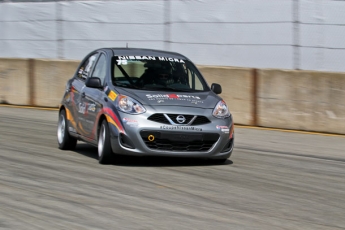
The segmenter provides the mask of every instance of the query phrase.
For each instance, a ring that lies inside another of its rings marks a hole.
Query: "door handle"
[[[85,92],[82,92],[82,96],[81,94],[82,98],[85,98]]]

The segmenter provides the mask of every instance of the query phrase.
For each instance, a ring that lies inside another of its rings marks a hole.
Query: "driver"
[[[141,76],[139,81],[141,85],[142,86],[151,84],[158,85],[166,86],[171,84],[175,82],[171,73],[171,67],[169,63],[163,63],[160,61],[150,61],[143,66],[147,68],[146,69],[142,76]]]
[[[172,75],[168,69],[163,67],[162,67],[155,70],[154,82],[157,84],[164,85],[164,86],[169,85],[173,83],[174,83],[174,81]]]
[[[175,71],[174,69],[173,74],[174,82],[177,83],[185,85],[189,87],[188,78],[188,74],[185,68],[184,64],[177,64],[175,67]]]

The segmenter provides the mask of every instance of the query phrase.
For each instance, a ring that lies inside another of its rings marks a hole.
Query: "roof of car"
[[[116,48],[102,48],[105,49],[110,49],[113,51],[114,55],[121,55],[128,56],[133,55],[133,56],[137,55],[148,56],[160,56],[176,58],[185,59],[189,60],[188,58],[183,55],[179,53],[161,50],[152,49],[136,48],[120,48],[114,47]]]

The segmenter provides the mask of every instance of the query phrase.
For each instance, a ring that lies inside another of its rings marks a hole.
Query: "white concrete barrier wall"
[[[80,62],[78,61],[47,60],[39,59],[34,61],[34,73],[35,81],[34,94],[34,98],[33,100],[36,106],[53,107],[58,107],[61,102],[62,97],[64,93],[66,84],[68,79],[72,78]]]
[[[18,105],[29,105],[30,103],[29,66],[28,59],[4,59],[0,58],[0,103],[6,103]]]
[[[345,134],[345,73],[335,73],[304,71],[266,70],[258,70],[258,126],[311,131],[338,133]]]

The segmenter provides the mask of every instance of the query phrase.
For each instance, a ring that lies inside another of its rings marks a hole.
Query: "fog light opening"
[[[152,135],[150,135],[149,134],[148,139],[150,142],[154,141],[155,137]]]

